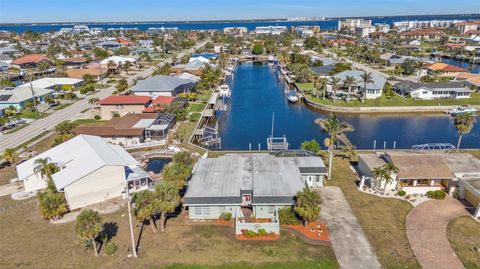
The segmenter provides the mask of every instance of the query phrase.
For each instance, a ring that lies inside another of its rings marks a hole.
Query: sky
[[[154,21],[216,20],[259,19],[285,18],[302,16],[309,17],[315,16],[324,17],[373,16],[406,15],[449,14],[480,13],[480,0],[297,0],[293,1],[277,0],[141,0],[0,0],[0,23],[67,22]]]

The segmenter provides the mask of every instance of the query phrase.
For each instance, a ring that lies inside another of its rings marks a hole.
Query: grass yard
[[[281,234],[281,239],[277,241],[257,242],[238,241],[233,238],[234,228],[220,226],[184,224],[182,217],[171,219],[167,223],[167,233],[153,233],[149,227],[144,227],[138,251],[139,259],[127,258],[127,251],[130,246],[128,219],[125,208],[120,211],[103,216],[103,221],[109,224],[114,235],[111,241],[118,246],[117,252],[110,257],[102,255],[104,250],[100,250],[101,256],[95,258],[92,250],[84,250],[83,242],[75,233],[75,223],[57,224],[51,224],[39,218],[37,201],[33,200],[1,213],[0,232],[2,236],[0,268],[163,268],[169,265],[173,268],[226,268],[251,268],[250,263],[256,266],[252,268],[339,268],[333,252],[330,247],[308,245],[291,234],[286,232]],[[141,225],[135,220],[135,233],[137,240]]]
[[[471,269],[480,269],[480,253],[472,248],[480,248],[480,223],[475,221],[470,217],[460,217],[450,222],[447,229],[447,233],[450,243],[455,251],[457,255],[463,263],[466,268]]]
[[[192,112],[189,116],[189,121],[193,122],[197,122],[200,119],[202,114],[198,112]]]
[[[395,94],[392,98],[388,98],[384,96],[380,98],[376,99],[367,100],[363,103],[357,100],[352,100],[348,103],[342,100],[334,102],[328,99],[323,100],[322,96],[317,97],[313,97],[313,83],[297,83],[297,85],[307,96],[311,101],[321,104],[334,106],[347,107],[371,107],[394,106],[433,106],[466,105],[480,105],[480,93],[472,93],[472,97],[468,99],[454,100],[447,99],[443,100],[416,100],[409,98],[403,98]]]
[[[332,181],[326,184],[338,185],[342,190],[359,222],[373,247],[381,263],[384,268],[421,268],[410,246],[406,233],[405,222],[406,216],[413,207],[407,202],[391,198],[382,198],[368,194],[362,193],[358,191],[355,183],[356,178],[353,173],[349,168],[350,164],[348,160],[344,160],[339,157],[334,158],[333,177]]]
[[[66,104],[62,104],[55,107],[52,109],[56,111],[61,110],[67,107],[68,107],[74,103],[64,103]]]
[[[201,103],[190,103],[187,109],[187,113],[194,112],[202,112],[204,110],[205,106],[205,104]]]
[[[20,114],[20,118],[34,119],[38,119],[43,118],[49,115],[49,113],[41,113],[34,111],[27,110],[23,110]]]
[[[75,124],[80,125],[88,125],[101,124],[107,122],[109,122],[104,120],[87,119],[79,119],[72,122]]]
[[[193,122],[188,120],[186,121],[180,122],[175,132],[176,138],[180,140],[180,142],[188,142],[188,141],[194,130],[197,123],[198,122]]]

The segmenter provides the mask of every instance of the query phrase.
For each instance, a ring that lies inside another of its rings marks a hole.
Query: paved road
[[[97,97],[101,99],[111,95],[115,90],[115,86],[111,86],[111,87],[104,89],[97,93],[79,101],[74,103],[74,104],[63,109],[55,112],[45,118],[34,121],[24,128],[12,134],[7,134],[0,136],[0,152],[3,152],[7,148],[14,148],[24,143],[45,131],[49,131],[54,129],[54,126],[63,121],[75,119],[76,116],[82,111],[90,107],[88,100],[90,98]],[[151,75],[155,68],[156,67],[151,67],[135,75],[127,77],[127,81],[131,84],[133,80],[139,77],[145,78]],[[196,49],[205,45],[210,40],[206,40],[199,43],[193,48],[187,51],[180,52],[177,57],[180,58],[187,53],[192,53]]]
[[[382,268],[371,246],[358,221],[352,211],[343,193],[339,187],[331,186],[326,186],[321,191],[322,202],[323,201],[319,220],[327,224],[333,249],[341,268],[348,269],[371,269]]]
[[[448,196],[443,200],[438,200],[428,201],[423,203],[411,210],[406,219],[406,227],[408,239],[417,258],[423,269],[462,269],[464,267],[452,248],[447,237],[447,226],[450,221],[459,216],[468,214],[463,205],[457,200]]]

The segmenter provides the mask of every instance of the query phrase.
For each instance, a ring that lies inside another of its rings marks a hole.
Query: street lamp
[[[131,238],[132,248],[132,252],[134,257],[137,258],[137,253],[135,245],[135,241],[133,227],[131,213],[131,207],[130,202],[131,204],[131,198],[129,192],[128,183],[125,189],[127,202],[128,210],[129,222]]]

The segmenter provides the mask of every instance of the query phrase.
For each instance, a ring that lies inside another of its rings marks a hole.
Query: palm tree
[[[116,88],[118,93],[121,93],[128,89],[128,84],[127,80],[123,78],[124,79],[119,80],[117,83]]]
[[[180,203],[181,197],[179,193],[178,188],[175,183],[166,181],[162,181],[159,185],[156,186],[156,194],[158,198],[158,207],[161,212],[160,222],[161,226],[161,231],[163,232],[165,231],[166,217],[167,213],[174,212],[177,207]]]
[[[422,61],[415,61],[413,65],[413,66],[417,72],[417,80],[421,79],[420,78],[420,74],[422,69],[424,65]]]
[[[128,72],[131,67],[131,65],[132,65],[130,61],[126,61],[123,65],[122,67],[124,70],[126,75],[128,75]]]
[[[385,193],[387,185],[391,183],[393,181],[392,174],[393,173],[398,174],[399,170],[399,168],[394,165],[393,162],[389,161],[383,167],[385,171],[385,175],[384,179],[385,183],[385,187],[384,191]]]
[[[93,98],[89,98],[88,103],[93,107],[101,100],[97,97],[91,97]]]
[[[340,83],[341,81],[341,79],[337,77],[334,77],[334,76],[330,78],[330,83],[332,88],[333,94],[333,99],[332,97],[333,102],[335,102],[336,96],[337,91]]]
[[[142,227],[146,222],[150,220],[150,224],[152,232],[156,233],[157,231],[154,214],[158,211],[157,209],[158,202],[156,201],[156,197],[155,193],[148,190],[138,192],[133,194],[133,201],[135,205],[134,213],[137,219],[142,222]]]
[[[41,192],[37,195],[39,203],[40,213],[43,218],[48,219],[59,219],[64,213],[68,212],[68,207],[65,198],[64,194],[62,192],[58,192],[48,189],[45,191]]]
[[[325,140],[324,144],[328,147],[329,156],[328,169],[328,180],[331,180],[332,169],[333,163],[333,151],[336,143],[341,143],[347,148],[351,148],[353,147],[345,132],[350,132],[354,131],[353,126],[348,123],[344,122],[340,122],[336,117],[336,113],[331,113],[328,119],[324,119],[318,118],[315,121],[321,128],[323,132],[328,134],[328,136]]]
[[[57,172],[59,171],[59,167],[54,163],[51,162],[51,158],[47,157],[45,158],[36,159],[34,163],[35,167],[34,168],[35,175],[36,174],[40,173],[41,177],[45,179],[47,183],[47,189],[54,191],[57,191],[54,183],[52,179],[52,175]]]
[[[381,182],[382,180],[383,182],[383,177],[385,173],[384,174],[384,170],[382,166],[381,166],[374,168],[372,171],[372,175],[374,179]]]
[[[327,79],[323,77],[319,76],[317,76],[314,82],[314,87],[315,93],[314,91],[314,96],[318,98],[318,91],[321,90],[323,95],[323,100],[325,100],[326,87],[327,83]]]
[[[347,89],[347,102],[349,102],[350,98],[350,90],[351,86],[356,84],[356,79],[352,76],[346,76],[343,82],[344,85]]]
[[[77,125],[71,122],[67,121],[63,121],[55,126],[55,130],[56,134],[55,139],[55,144],[59,144],[64,142],[74,137],[75,135],[75,128]]]
[[[364,102],[365,102],[367,91],[367,85],[368,83],[372,83],[374,82],[373,80],[372,73],[370,73],[364,72],[361,76],[360,74],[363,83],[364,83],[363,101]]]
[[[116,65],[113,60],[109,60],[111,61],[108,61],[107,66],[108,70],[111,71],[115,69],[116,67]]]
[[[475,119],[473,115],[469,113],[461,113],[463,114],[458,114],[455,116],[454,123],[456,129],[459,136],[458,138],[457,147],[456,151],[458,152],[459,151],[463,135],[470,133],[472,129],[475,122]]]
[[[14,165],[15,166],[16,159],[17,155],[16,150],[13,148],[7,148],[2,155],[2,158],[6,160],[10,165]]]
[[[99,212],[89,209],[80,211],[82,212],[77,216],[76,221],[76,225],[75,230],[77,234],[81,239],[88,240],[92,245],[94,250],[95,256],[99,256],[98,255],[97,245],[95,240],[102,231],[102,219]]]
[[[319,215],[320,211],[320,197],[318,193],[314,191],[307,187],[305,187],[302,191],[297,193],[296,196],[295,206],[294,210],[304,221],[304,226],[307,226],[309,222],[317,219]]]

